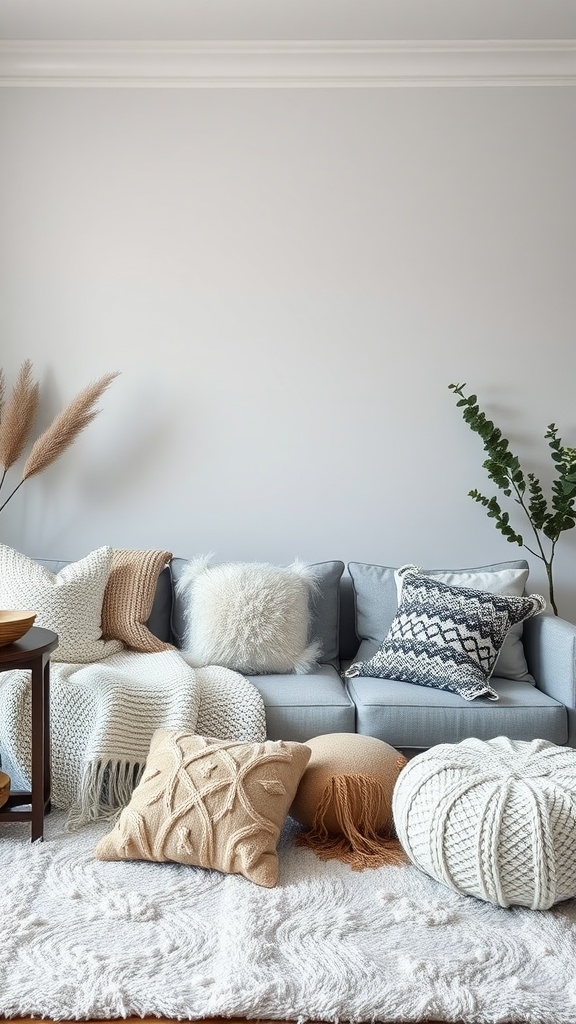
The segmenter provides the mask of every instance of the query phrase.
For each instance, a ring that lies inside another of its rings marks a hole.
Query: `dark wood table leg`
[[[44,759],[44,787],[43,791],[44,803],[44,814],[49,813],[51,809],[50,796],[51,798],[51,741],[50,718],[50,659],[49,655],[43,655],[43,694],[44,706],[43,737]]]
[[[32,626],[23,637],[11,644],[0,645],[0,672],[25,669],[31,671],[31,790],[11,792],[7,802],[0,810],[0,822],[18,822],[25,821],[31,823],[31,841],[42,840],[44,835],[44,818],[50,809],[51,782],[50,707],[50,654],[58,645],[58,635],[51,630]]]
[[[31,691],[32,733],[31,740],[32,744],[31,759],[32,769],[31,788],[32,792],[31,801],[31,841],[43,840],[43,833],[45,798],[45,765],[46,761],[45,740],[45,706],[44,691],[45,677],[43,660],[41,656],[34,660],[32,667]]]

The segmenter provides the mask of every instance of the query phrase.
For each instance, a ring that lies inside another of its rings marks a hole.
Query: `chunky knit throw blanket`
[[[62,663],[51,665],[52,802],[57,808],[69,809],[68,828],[74,828],[98,818],[114,814],[127,803],[143,769],[152,735],[158,727],[184,728],[205,736],[259,743],[266,738],[265,708],[258,690],[242,676],[231,670],[216,666],[192,668],[177,650],[146,654],[126,650],[100,661],[82,665]],[[31,700],[29,671],[17,670],[0,674],[0,756],[2,767],[12,778],[12,788],[31,788]]]

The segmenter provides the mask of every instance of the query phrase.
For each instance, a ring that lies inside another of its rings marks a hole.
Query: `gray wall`
[[[1,364],[12,380],[23,358],[31,357],[43,391],[39,428],[84,384],[112,368],[122,372],[102,401],[102,413],[58,463],[26,483],[0,516],[1,539],[34,556],[77,558],[98,545],[164,547],[183,557],[214,550],[218,559],[341,559],[440,566],[474,565],[519,556],[466,494],[471,487],[487,488],[480,442],[462,421],[447,383],[466,380],[505,431],[524,462],[548,483],[550,464],[543,435],[549,421],[558,423],[565,443],[576,445],[575,369],[576,89],[482,88],[202,90],[10,88],[0,90],[0,272]],[[559,543],[556,568],[560,609],[566,617],[576,618],[576,530]],[[545,587],[539,563],[530,556],[533,590]]]

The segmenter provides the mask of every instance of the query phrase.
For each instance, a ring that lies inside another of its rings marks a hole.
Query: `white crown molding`
[[[172,41],[154,42],[132,41],[44,41],[0,40],[0,86],[81,87],[204,87],[344,87],[348,88],[474,86],[563,86],[576,84],[576,40],[298,41]]]

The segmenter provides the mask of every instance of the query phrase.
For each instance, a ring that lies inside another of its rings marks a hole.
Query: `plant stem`
[[[558,616],[558,611],[555,600],[554,586],[552,570],[552,566],[556,542],[555,539],[552,543],[551,552],[549,560],[545,560],[545,564],[548,581],[550,601],[554,614]]]
[[[533,522],[529,510],[525,504],[522,494],[515,483],[511,481],[512,485],[517,496],[516,500],[520,505],[525,513],[532,528],[540,554],[532,549],[526,544],[523,545],[529,552],[542,561],[545,567],[547,577],[550,601],[551,606],[555,615],[558,616],[558,610],[555,601],[554,587],[552,565],[553,563],[556,540],[551,540],[551,548],[550,557],[547,558],[542,545],[539,534]]]
[[[16,486],[12,492],[8,496],[0,507],[0,513],[2,510],[16,492],[24,482],[23,478]]]

